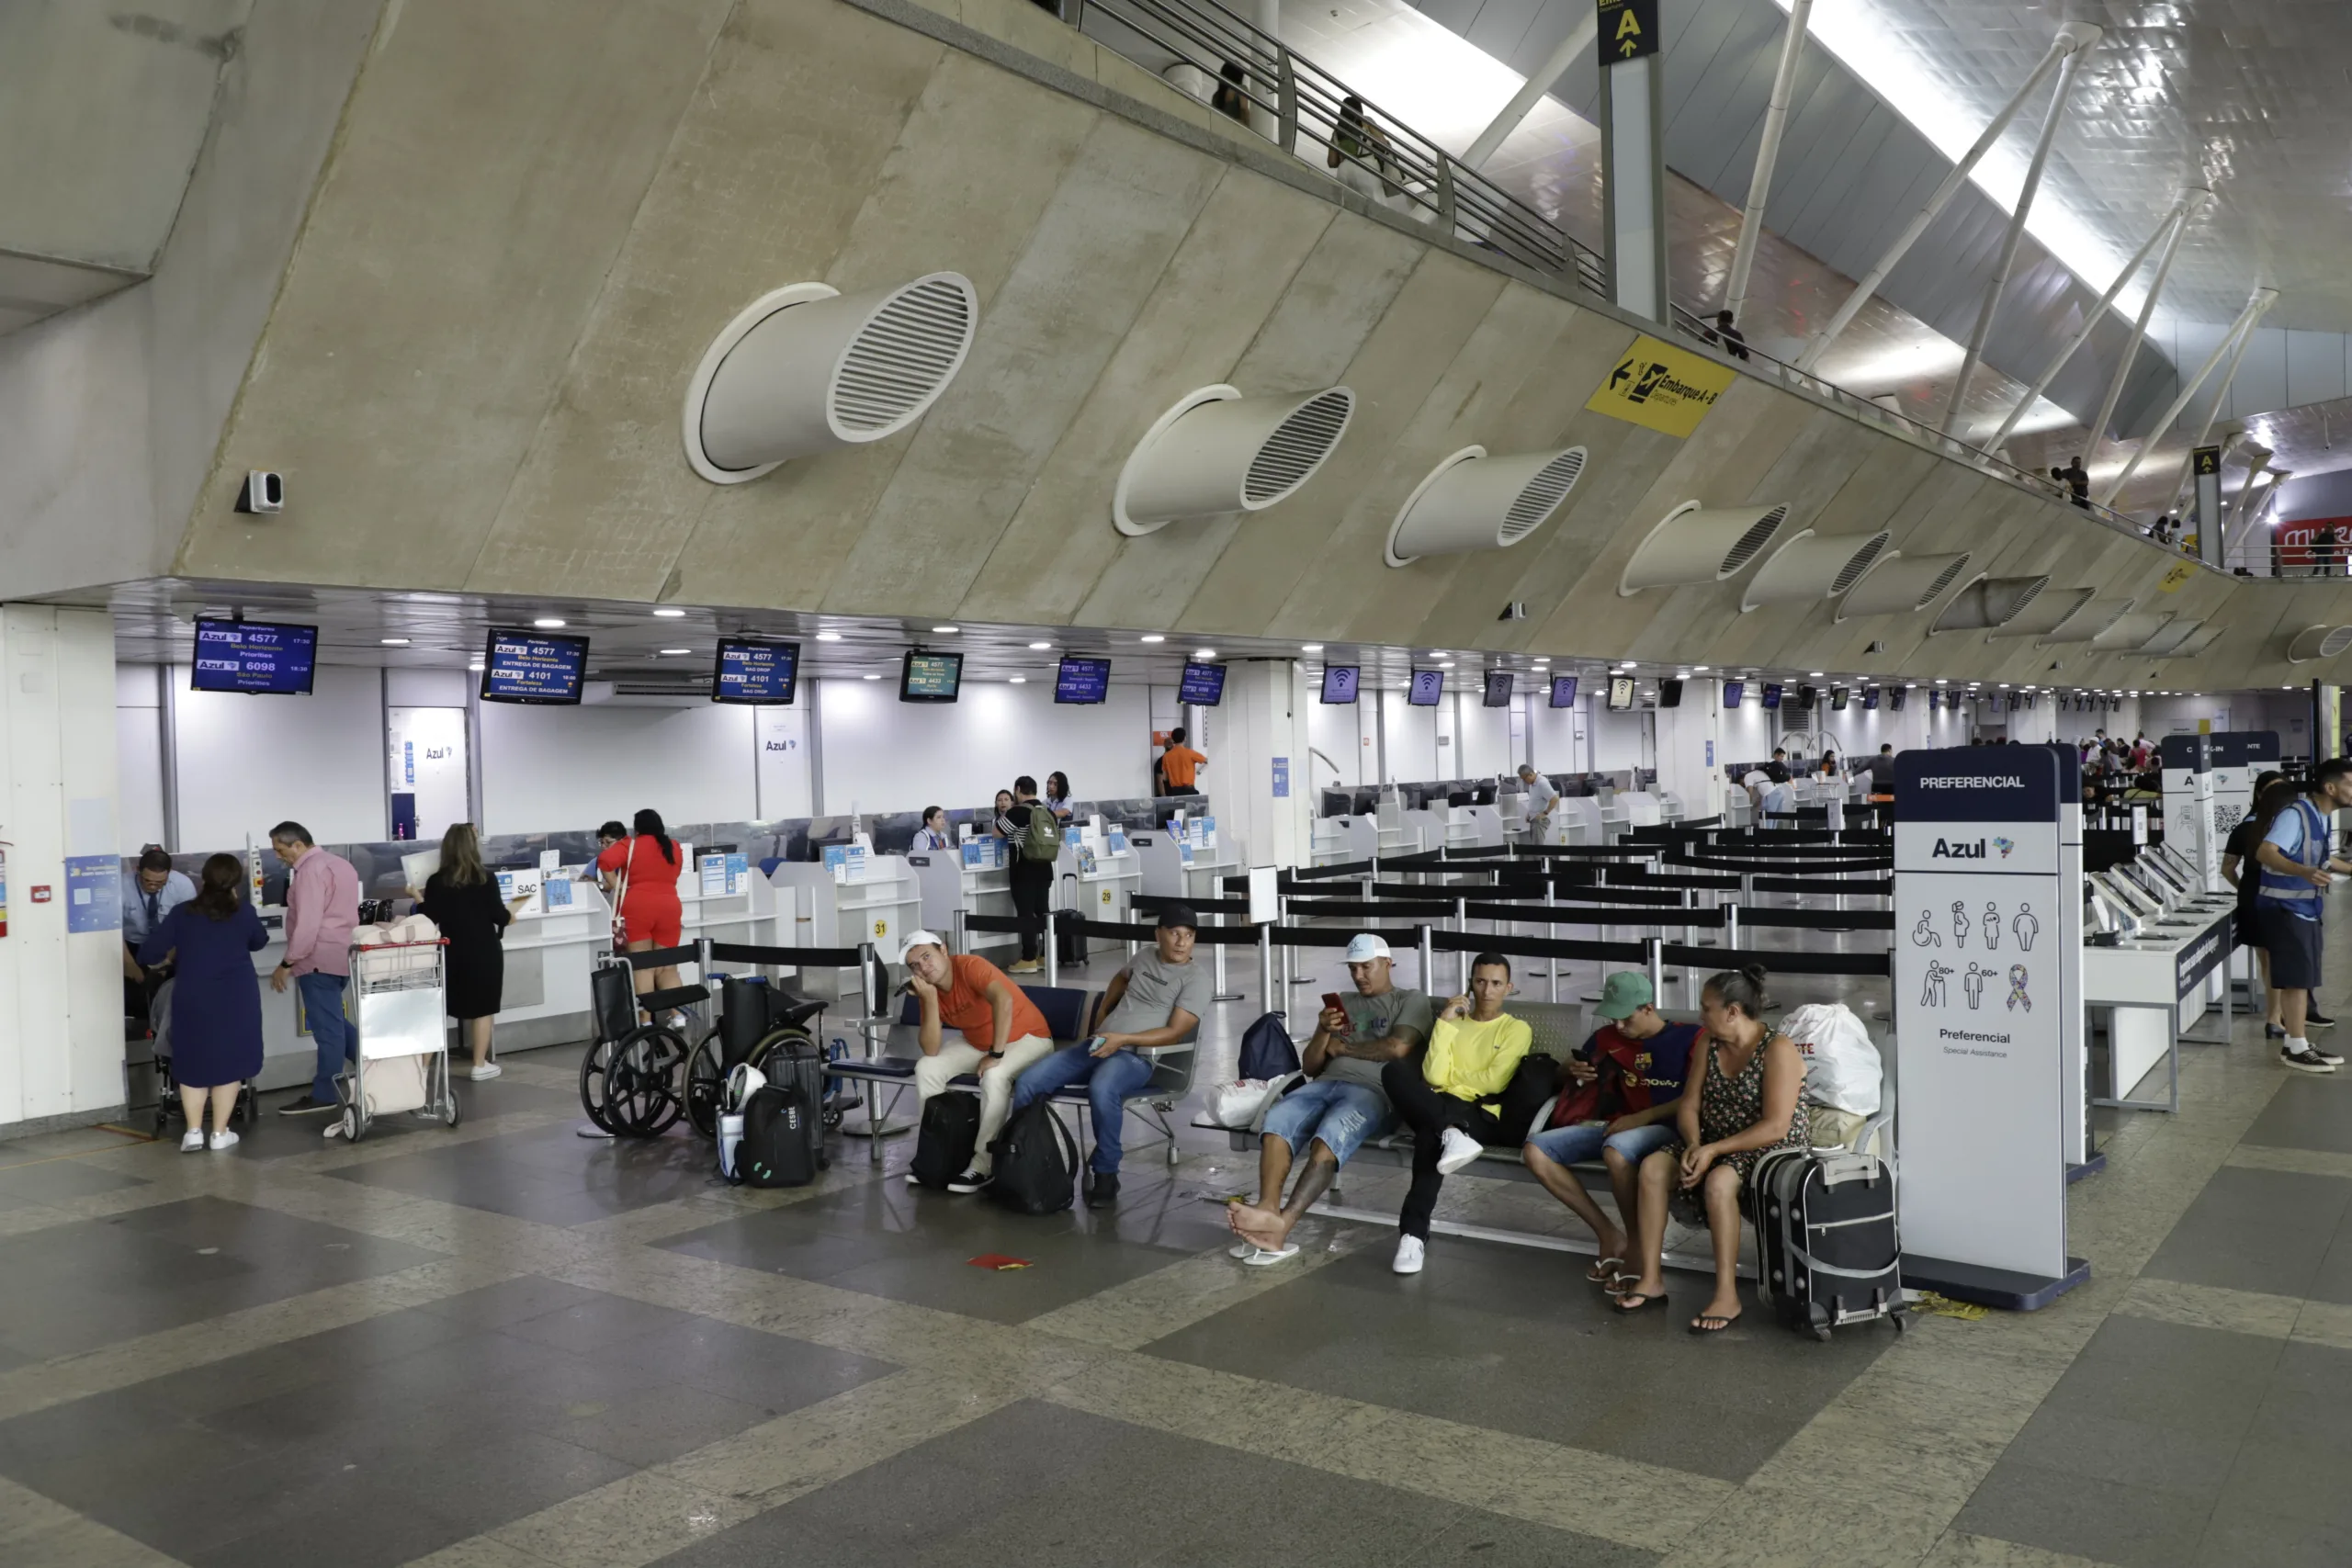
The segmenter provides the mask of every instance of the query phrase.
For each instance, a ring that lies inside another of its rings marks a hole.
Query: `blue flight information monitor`
[[[1555,709],[1574,707],[1577,698],[1579,679],[1577,675],[1553,676],[1550,684],[1549,706]]]
[[[316,661],[317,628],[313,626],[198,618],[191,666],[191,689],[198,691],[236,692],[262,694],[309,694],[312,691]]]
[[[1059,660],[1054,700],[1058,704],[1091,705],[1103,703],[1106,699],[1110,665],[1109,659],[1066,656]]]
[[[1729,681],[1723,683],[1721,706],[1725,710],[1736,709],[1741,704],[1744,696],[1745,682]]]
[[[1487,671],[1485,676],[1485,685],[1482,705],[1488,708],[1508,707],[1510,704],[1513,686],[1513,674],[1510,671]]]
[[[488,637],[479,694],[483,701],[532,705],[575,705],[580,702],[589,645],[589,638],[529,631],[492,628]]]
[[[1180,704],[1214,706],[1220,704],[1227,669],[1224,664],[1188,662],[1183,667],[1179,694]]]
[[[1778,709],[1781,705],[1784,687],[1780,683],[1768,682],[1763,685],[1761,694],[1761,705],[1767,709]]]
[[[899,701],[918,703],[956,703],[959,693],[963,655],[959,652],[910,651],[903,658]]]
[[[799,644],[722,637],[718,644],[711,694],[713,703],[790,705],[795,700]]]
[[[1321,703],[1332,705],[1354,704],[1358,699],[1360,666],[1327,665],[1324,671],[1320,697]]]
[[[1436,706],[1442,699],[1444,676],[1443,671],[1435,670],[1416,670],[1412,673],[1408,694],[1408,705]]]

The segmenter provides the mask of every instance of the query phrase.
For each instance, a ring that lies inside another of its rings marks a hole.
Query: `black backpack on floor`
[[[1045,1215],[1069,1209],[1075,1201],[1079,1153],[1075,1139],[1046,1101],[1040,1100],[1014,1113],[991,1148],[994,1168],[989,1190],[1000,1203],[1021,1213]]]
[[[951,1090],[938,1094],[924,1103],[910,1173],[919,1186],[944,1190],[953,1179],[970,1167],[977,1150],[980,1107],[978,1096]]]
[[[736,1157],[737,1178],[741,1184],[769,1189],[809,1185],[824,1167],[822,1099],[823,1057],[811,1043],[793,1040],[770,1050],[760,1065],[769,1082],[750,1096],[744,1104],[744,1129]]]

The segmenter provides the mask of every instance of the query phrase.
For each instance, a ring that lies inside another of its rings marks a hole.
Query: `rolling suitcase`
[[[825,1059],[812,1042],[801,1039],[786,1041],[772,1048],[757,1066],[767,1082],[746,1100],[741,1143],[736,1159],[739,1180],[754,1187],[791,1187],[811,1183],[829,1163],[823,1148],[822,1087]]]
[[[1889,1316],[1899,1333],[1905,1327],[1907,1299],[1901,1281],[1894,1176],[1876,1156],[1841,1150],[1783,1149],[1768,1152],[1757,1163],[1752,1179],[1758,1248],[1758,1299],[1787,1323],[1826,1341],[1836,1326]]]
[[[1054,940],[1057,943],[1057,963],[1061,965],[1083,964],[1086,961],[1088,951],[1086,936],[1077,924],[1084,916],[1080,901],[1083,894],[1083,886],[1074,874],[1066,874],[1063,880],[1073,884],[1066,908],[1050,915]]]

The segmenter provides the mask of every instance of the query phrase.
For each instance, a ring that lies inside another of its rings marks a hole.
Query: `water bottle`
[[[721,1175],[730,1180],[735,1179],[737,1152],[744,1130],[744,1117],[741,1112],[721,1114],[718,1128],[718,1168]]]

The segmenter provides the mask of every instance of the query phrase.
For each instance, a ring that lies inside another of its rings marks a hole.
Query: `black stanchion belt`
[[[1754,892],[1831,896],[1891,897],[1894,890],[1893,879],[1820,878],[1813,879],[1781,876],[1757,875],[1750,880],[1750,886]]]
[[[713,942],[709,951],[713,961],[786,967],[819,968],[856,966],[861,961],[861,953],[856,949],[808,949],[756,946]]]
[[[697,946],[687,945],[680,947],[637,952],[618,951],[612,955],[634,968],[653,967],[670,967],[700,961],[700,950]]]
[[[1645,964],[1649,950],[1645,943],[1572,941],[1443,931],[1431,931],[1432,948],[1437,951],[1470,953],[1493,952],[1514,957],[1566,959],[1578,961]],[[1704,949],[1711,955],[1721,950]]]
[[[1738,911],[1742,926],[1754,926],[1845,931],[1894,931],[1895,921],[1892,910],[1844,910],[1815,908],[1743,908]]]
[[[1531,908],[1478,903],[1466,904],[1464,912],[1469,919],[1526,924],[1574,924],[1721,930],[1726,921],[1721,908],[1688,908],[1676,906],[1646,906],[1633,908],[1536,907]]]
[[[1434,919],[1451,917],[1454,911],[1453,901],[1441,902],[1427,900],[1374,901],[1292,897],[1286,906],[1286,913],[1294,917],[1310,919],[1339,918],[1377,919],[1389,918]]]
[[[1178,895],[1133,894],[1129,899],[1130,908],[1136,910],[1155,913],[1170,905],[1182,905],[1203,914],[1237,914],[1245,916],[1250,911],[1247,899],[1198,899]]]
[[[1035,915],[990,916],[966,914],[964,924],[967,930],[987,932],[1041,935],[1048,930],[1046,917]]]
[[[1883,977],[1891,976],[1892,954],[1884,953],[1819,953],[1798,951],[1746,951],[1668,944],[1661,947],[1663,962],[1669,966],[1687,966],[1712,971],[1736,969],[1753,964],[1775,973],[1835,975]]]

